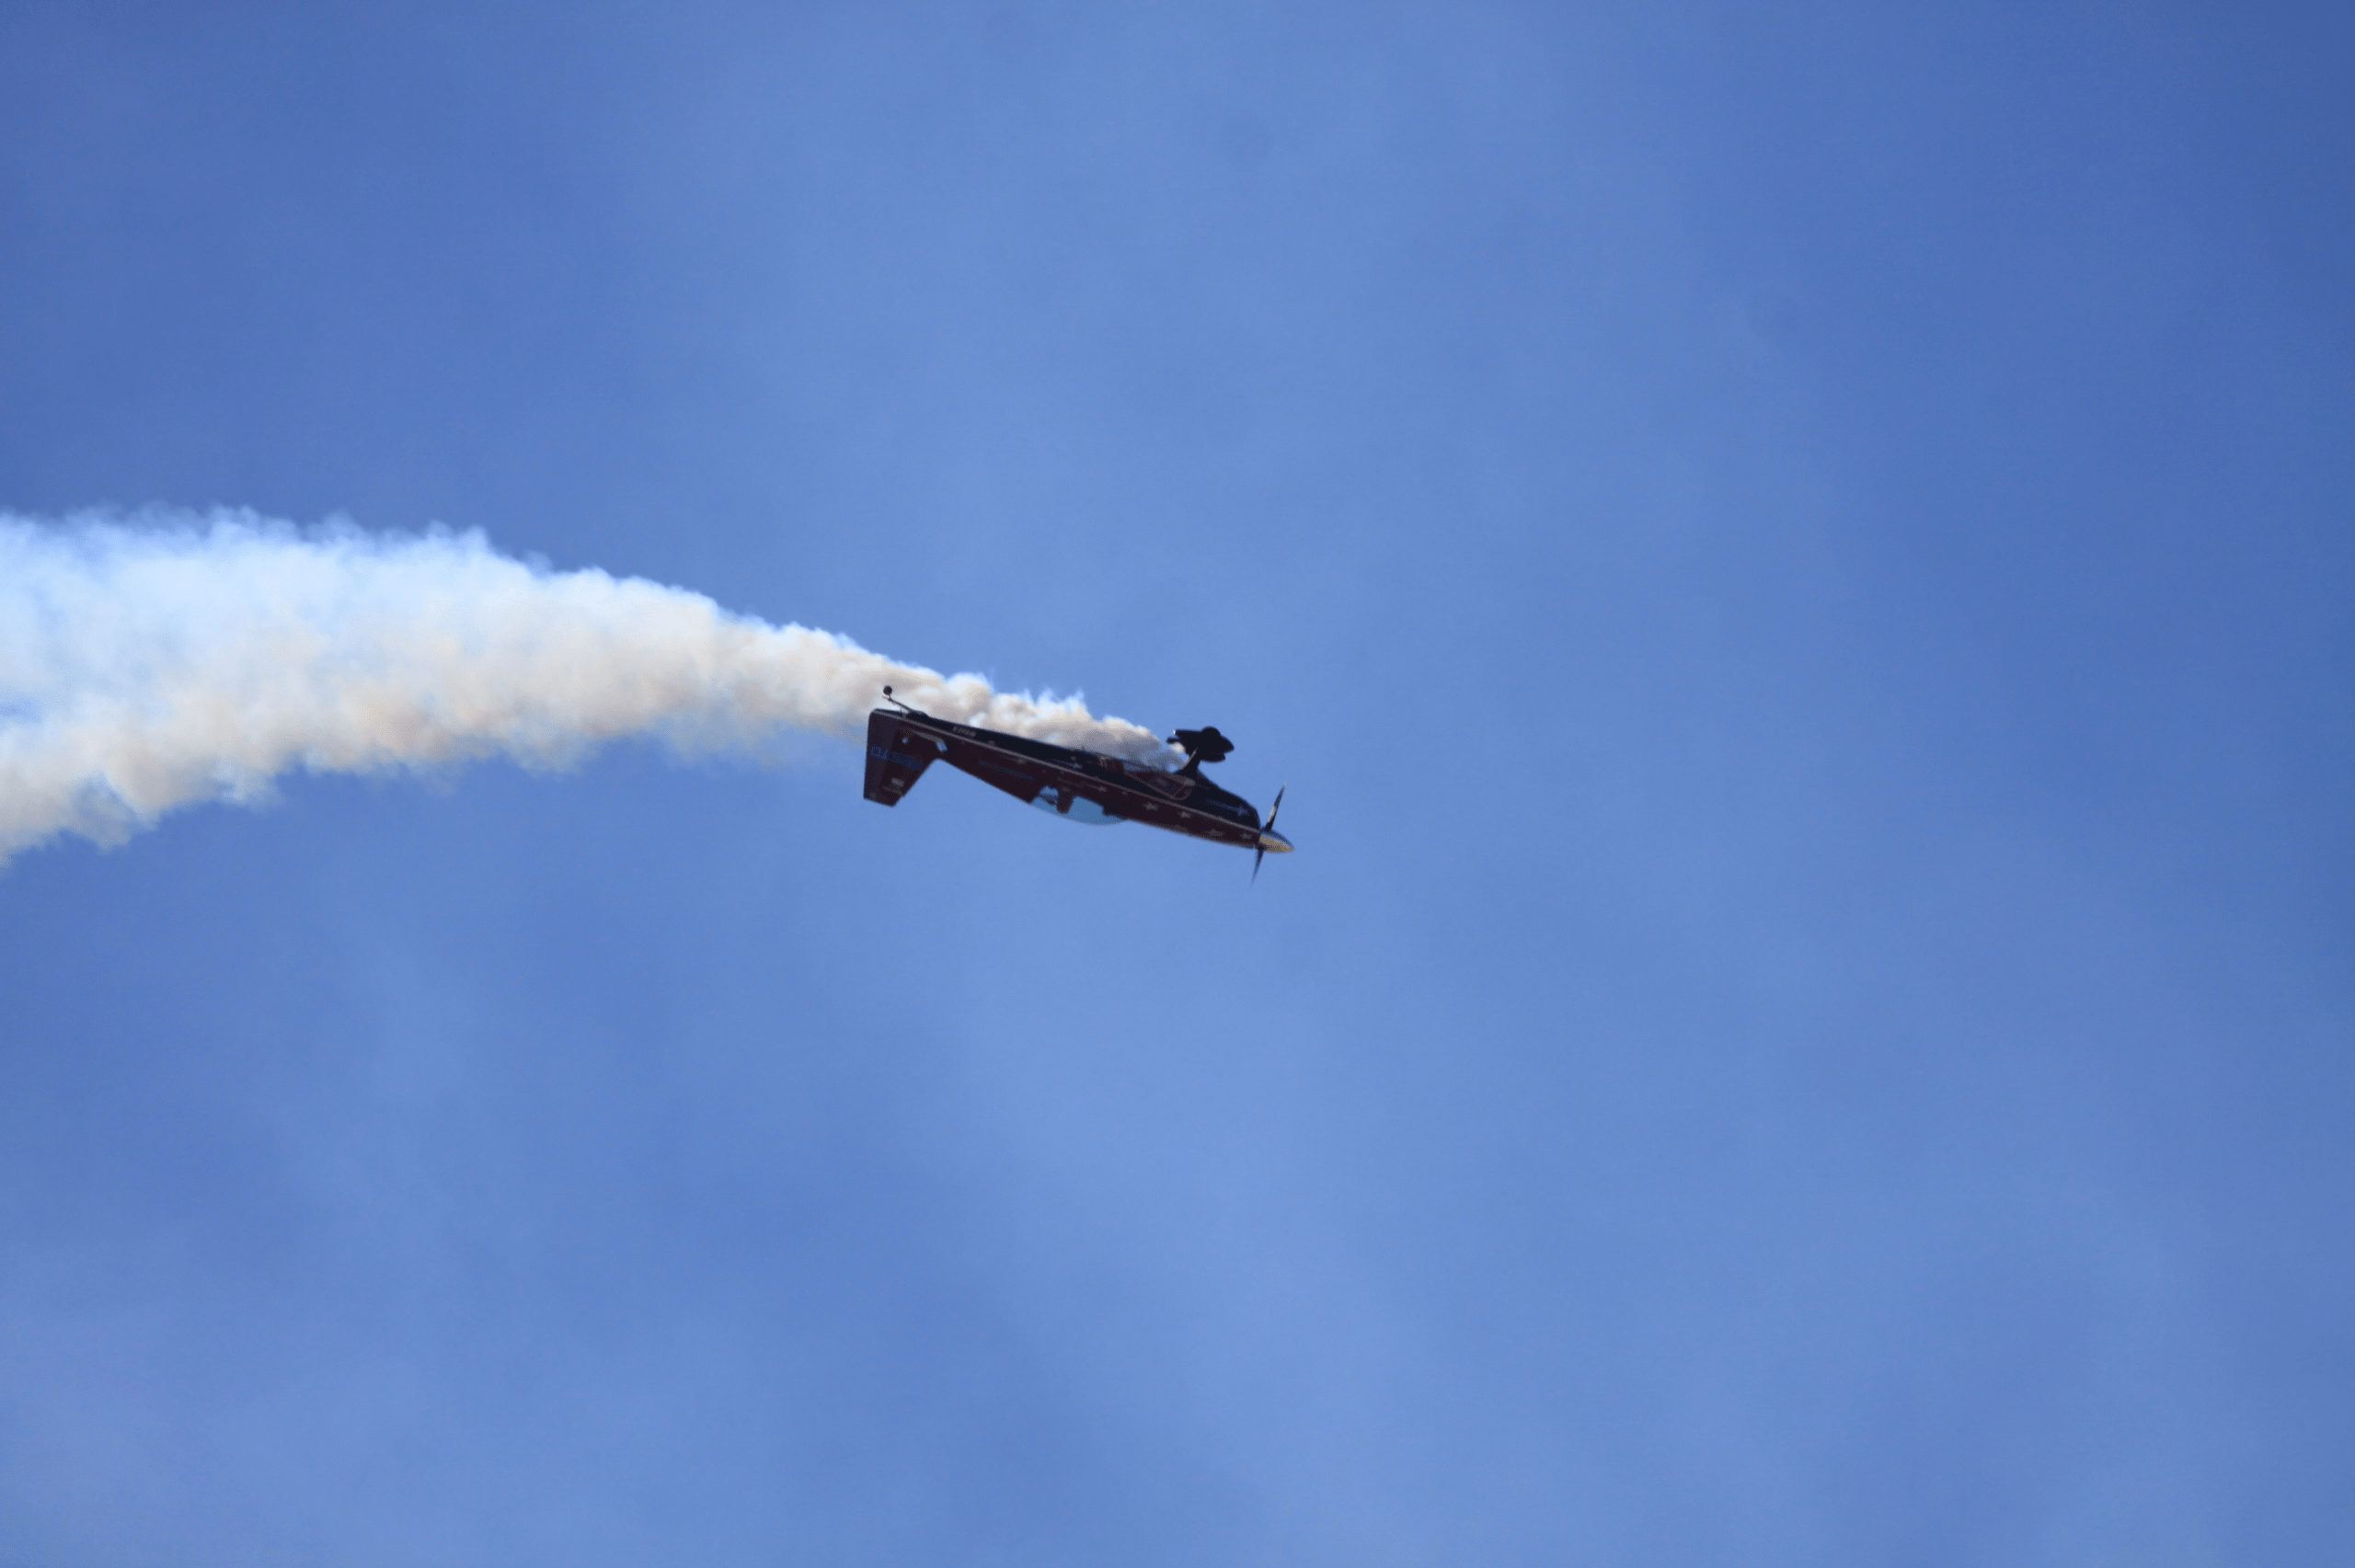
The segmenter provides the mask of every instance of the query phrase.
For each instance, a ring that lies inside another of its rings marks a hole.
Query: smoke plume
[[[113,843],[182,805],[265,798],[275,777],[293,768],[347,773],[424,768],[500,754],[533,766],[560,766],[618,737],[658,736],[684,751],[753,747],[786,728],[855,738],[887,682],[914,707],[992,727],[1158,762],[1167,755],[1152,733],[1116,718],[1093,718],[1081,703],[995,692],[985,680],[900,664],[826,632],[731,614],[702,594],[594,570],[557,572],[498,555],[479,533],[380,536],[334,525],[306,532],[243,513],[47,522],[0,514],[0,859],[63,831]]]

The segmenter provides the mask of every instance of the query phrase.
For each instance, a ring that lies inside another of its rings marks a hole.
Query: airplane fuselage
[[[1122,759],[944,720],[918,711],[890,707],[870,713],[865,795],[869,800],[894,807],[933,761],[941,761],[1031,805],[1082,822],[1133,821],[1235,846],[1284,853],[1292,846],[1271,829],[1263,829],[1256,807],[1201,777],[1198,771],[1168,772]]]

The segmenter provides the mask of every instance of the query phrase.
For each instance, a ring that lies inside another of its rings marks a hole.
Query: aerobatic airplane
[[[864,797],[895,807],[934,761],[940,760],[1019,799],[1073,821],[1099,825],[1132,821],[1255,850],[1253,878],[1267,853],[1287,853],[1294,848],[1273,826],[1283,796],[1281,789],[1263,826],[1254,807],[1202,777],[1200,766],[1223,761],[1234,747],[1215,727],[1178,731],[1169,740],[1189,753],[1186,764],[1173,773],[1106,754],[1073,749],[941,719],[898,703],[886,686],[887,704],[870,712]]]

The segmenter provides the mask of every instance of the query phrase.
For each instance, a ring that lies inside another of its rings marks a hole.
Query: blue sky
[[[690,762],[626,745],[557,777],[490,763],[426,778],[293,777],[265,809],[194,808],[111,852],[62,841],[0,871],[0,1563],[2242,1563],[2346,1558],[2355,1447],[2350,774],[2355,769],[2351,29],[2326,7],[767,6],[155,7],[27,4],[0,19],[0,508],[40,515],[145,503],[485,531],[503,550],[674,583],[912,660],[1236,738],[1220,781],[1283,814],[1300,853],[1269,864],[1140,828],[1084,833],[947,773],[888,813],[860,800],[853,747]]]

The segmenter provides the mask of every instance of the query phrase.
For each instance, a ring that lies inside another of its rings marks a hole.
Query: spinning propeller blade
[[[1286,786],[1281,786],[1277,796],[1272,804],[1263,830],[1272,830],[1281,807]],[[1250,883],[1255,886],[1258,872],[1267,852],[1264,841],[1257,849]]]

